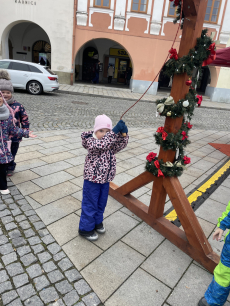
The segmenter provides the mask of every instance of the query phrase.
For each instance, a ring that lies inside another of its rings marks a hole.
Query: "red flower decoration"
[[[183,136],[182,140],[189,138],[188,137],[185,131],[181,131],[183,132],[181,133]]]
[[[216,59],[215,44],[216,43],[212,43],[207,50],[211,51],[210,52],[210,53],[209,57],[202,63],[202,66],[206,66],[210,64],[210,63]]]
[[[166,140],[166,138],[168,135],[164,130],[162,133],[162,139],[165,140]]]
[[[191,122],[187,122],[187,127],[190,129],[194,126],[189,123]]]
[[[190,158],[186,156],[184,156],[183,160],[184,164],[189,164],[191,162],[191,158]]]
[[[146,161],[147,159],[150,163],[153,159],[154,161],[154,158],[158,155],[155,153],[151,152],[151,154],[150,152],[146,158]]]
[[[196,97],[198,100],[197,104],[198,106],[199,108],[203,99],[202,95],[196,95]]]
[[[164,175],[160,169],[158,171],[158,177],[162,177],[160,176],[164,177]]]
[[[155,162],[154,160],[154,164],[158,170],[159,168],[160,170],[160,165],[158,160],[156,160]]]
[[[177,50],[173,48],[172,47],[169,51],[170,55],[171,53],[170,59],[175,58],[173,59],[178,60],[178,57]]]
[[[159,127],[156,132],[159,133],[163,133],[164,131],[164,127]]]

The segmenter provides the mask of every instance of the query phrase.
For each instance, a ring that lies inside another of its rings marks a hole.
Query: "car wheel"
[[[30,81],[27,85],[27,90],[30,94],[34,95],[38,95],[42,93],[43,89],[41,84],[37,81]]]

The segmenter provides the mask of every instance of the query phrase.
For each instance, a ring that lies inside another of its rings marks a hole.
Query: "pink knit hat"
[[[101,129],[105,129],[104,128],[112,130],[112,122],[110,118],[103,114],[104,115],[100,115],[95,118],[94,132],[95,132]]]

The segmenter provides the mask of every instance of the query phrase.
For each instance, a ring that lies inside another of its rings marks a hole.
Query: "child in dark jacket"
[[[88,150],[88,154],[85,159],[82,209],[79,227],[79,234],[87,239],[87,240],[94,241],[98,239],[97,233],[101,234],[106,232],[103,224],[103,215],[107,202],[109,191],[109,182],[114,179],[116,172],[116,159],[115,154],[125,148],[127,145],[129,137],[127,134],[128,130],[124,122],[121,119],[112,131],[112,122],[110,118],[105,115],[99,115],[95,120],[94,131],[84,132],[81,135],[83,147]],[[122,137],[122,133],[126,133],[126,136]]]
[[[205,293],[204,297],[199,301],[199,306],[220,306],[224,305],[228,297],[230,290],[230,234],[229,230],[225,238],[225,243],[223,247],[219,264],[216,267],[214,271],[214,276],[212,281]],[[229,202],[226,210],[218,220],[217,228],[213,235],[213,239],[220,241],[225,230],[230,228],[230,202]]]
[[[1,80],[0,81],[0,90],[2,93],[4,98],[8,104],[13,110],[15,119],[16,119],[15,124],[18,127],[24,129],[29,129],[29,123],[28,116],[22,104],[16,101],[12,95],[14,90],[8,74],[6,71],[2,71],[7,79]],[[9,176],[13,175],[16,166],[15,159],[22,137],[12,136],[11,141],[12,141],[11,146],[11,153],[13,157],[13,159],[9,164],[8,162],[7,175]],[[1,72],[0,70],[0,74],[1,76]]]

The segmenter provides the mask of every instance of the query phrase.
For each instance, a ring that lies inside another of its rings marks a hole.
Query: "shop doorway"
[[[118,73],[117,82],[120,83],[126,83],[126,78],[129,65],[129,60],[119,59]]]
[[[51,67],[51,46],[48,42],[40,40],[40,41],[35,42],[32,49],[32,61],[36,63],[40,63],[43,66],[47,66]]]
[[[83,58],[82,73],[82,80],[87,81],[91,81],[95,76],[95,65],[98,61],[98,52],[96,48],[92,47],[88,47],[84,50],[83,54]]]

